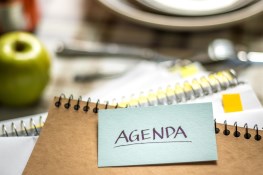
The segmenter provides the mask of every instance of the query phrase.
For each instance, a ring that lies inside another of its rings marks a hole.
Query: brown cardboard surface
[[[58,109],[54,104],[59,98],[55,98],[54,102],[50,107],[47,120],[23,174],[28,175],[36,174],[41,175],[51,174],[54,175],[69,175],[76,174],[80,175],[93,174],[122,174],[126,175],[141,174],[145,175],[150,174],[196,174],[212,174],[216,175],[229,174],[263,174],[263,139],[257,142],[254,138],[255,134],[255,130],[248,130],[251,135],[251,139],[244,139],[245,128],[237,128],[241,132],[241,136],[237,138],[233,136],[234,126],[227,126],[231,133],[227,136],[223,135],[224,126],[218,124],[220,131],[216,136],[217,140],[218,154],[218,161],[214,162],[194,163],[162,165],[139,166],[125,167],[120,167],[98,168],[97,163],[97,114],[92,112],[96,104],[92,103],[89,104],[90,108],[89,112],[84,112],[82,109],[86,102],[80,102],[81,110],[75,111],[72,107],[78,102],[72,99],[70,109],[65,109],[63,105],[67,103],[68,99],[62,99],[62,104]],[[104,109],[105,105],[98,105],[99,109]],[[263,132],[259,131],[260,135],[263,136]]]

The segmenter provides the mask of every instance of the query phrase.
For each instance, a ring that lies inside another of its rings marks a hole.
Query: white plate
[[[195,16],[212,15],[229,12],[230,11],[238,9],[247,5],[255,1],[256,0],[138,0],[136,1],[154,10],[165,13],[176,15]]]
[[[161,14],[154,13],[147,11],[142,10],[128,0],[97,0],[102,4],[121,16],[140,24],[152,27],[169,30],[181,30],[188,31],[205,30],[218,28],[228,26],[239,22],[262,12],[263,12],[263,0],[256,1],[252,4],[248,6],[237,10],[222,14],[207,16],[198,16],[194,17],[180,16],[173,16]]]

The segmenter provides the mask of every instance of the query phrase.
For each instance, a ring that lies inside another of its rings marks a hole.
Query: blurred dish
[[[121,16],[140,24],[162,29],[173,30],[186,30],[190,31],[197,30],[205,30],[209,29],[222,27],[234,24],[241,21],[260,13],[263,11],[263,0],[257,1],[243,8],[237,10],[222,14],[207,16],[190,17],[188,16],[171,16],[163,14],[159,14],[143,10],[140,8],[133,2],[126,0],[97,0],[102,4]]]
[[[137,2],[154,10],[164,13],[175,15],[194,16],[213,15],[221,13],[225,13],[234,10],[238,9],[247,5],[253,2],[255,2],[255,0],[206,0],[137,0]]]

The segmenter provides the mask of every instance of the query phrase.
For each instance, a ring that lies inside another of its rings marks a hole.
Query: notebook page
[[[246,84],[241,84],[237,86],[217,93],[192,100],[187,102],[188,103],[193,103],[208,102],[212,102],[213,106],[214,117],[217,118],[220,116],[225,114],[222,103],[222,95],[225,94],[237,93],[240,94],[242,104],[243,108],[243,111],[245,111],[257,109],[262,109],[262,106],[255,93],[250,85]]]
[[[85,97],[89,97],[93,99],[99,99],[102,101],[112,101],[114,98],[118,102],[123,101],[123,97],[130,98],[132,94],[139,95],[142,91],[146,94],[151,90],[156,91],[160,88],[165,88],[169,85],[173,85],[176,83],[203,76],[208,74],[208,72],[204,71],[200,64],[192,63],[198,71],[190,76],[186,77],[182,77],[177,73],[173,73],[162,67],[155,64],[145,63],[143,62],[138,65],[132,70],[121,77],[113,80],[106,84],[85,95]]]
[[[6,137],[4,138],[0,138],[0,166],[0,174],[3,175],[21,175],[27,162],[30,156],[35,144],[37,140],[37,137]]]

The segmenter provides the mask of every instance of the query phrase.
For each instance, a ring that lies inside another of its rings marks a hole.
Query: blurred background
[[[202,1],[194,0],[168,0],[164,1],[156,0],[73,0],[2,0],[0,4],[0,29],[2,35],[11,31],[24,31],[31,32],[44,43],[51,57],[51,72],[50,79],[40,99],[32,105],[24,107],[11,107],[0,105],[0,120],[46,112],[54,96],[59,96],[61,93],[78,95],[85,95],[102,87],[116,78],[124,75],[139,64],[142,60],[127,55],[123,53],[118,56],[112,56],[119,48],[112,44],[107,51],[107,47],[89,46],[90,43],[113,43],[126,47],[121,51],[127,51],[128,55],[141,52],[128,49],[149,48],[160,54],[158,58],[162,58],[161,54],[166,55],[168,60],[173,59],[197,61],[208,71],[217,71],[232,68],[236,70],[240,78],[250,83],[262,104],[263,100],[263,73],[262,64],[238,61],[237,53],[253,51],[258,53],[263,52],[263,0],[233,0],[223,1],[206,0]],[[216,39],[227,39],[225,46],[229,46],[229,50],[221,52],[231,52],[229,57],[234,57],[228,60],[216,61],[207,55],[209,47]],[[90,47],[95,53],[88,54],[84,52]],[[263,63],[263,57],[257,55],[257,59],[261,58]],[[106,52],[100,53],[100,49]],[[184,62],[180,64],[188,64]]]

